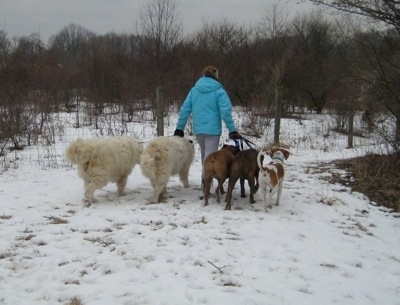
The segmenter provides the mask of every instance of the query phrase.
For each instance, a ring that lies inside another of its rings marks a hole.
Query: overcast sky
[[[71,23],[78,24],[97,34],[104,34],[108,32],[123,33],[129,33],[133,31],[138,14],[139,7],[151,0],[0,0],[0,6],[1,30],[5,30],[10,38],[17,36],[24,36],[34,33],[40,33],[42,39],[45,43],[51,35],[56,34],[64,27]],[[260,19],[263,12],[277,0],[203,0],[199,1],[189,0],[177,0],[179,13],[185,33],[190,33],[200,28],[203,21],[212,22],[225,18],[246,25],[255,25]],[[312,5],[307,1],[298,5],[299,0],[281,0],[288,5],[288,14],[312,9]]]

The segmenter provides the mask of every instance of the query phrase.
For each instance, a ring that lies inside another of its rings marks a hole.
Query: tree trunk
[[[157,86],[156,91],[156,104],[157,110],[156,108],[156,113],[157,119],[156,117],[157,123],[157,136],[164,136],[164,114],[163,116],[164,110],[164,104],[162,94],[161,87]]]
[[[281,94],[280,90],[278,86],[276,86],[275,89],[275,111],[274,130],[274,143],[279,143],[280,128],[281,116]]]

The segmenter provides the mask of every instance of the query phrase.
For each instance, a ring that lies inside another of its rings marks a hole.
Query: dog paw
[[[85,198],[84,197],[83,202],[84,207],[90,207],[92,203],[92,199],[91,201],[89,198]]]
[[[258,189],[259,189],[259,185],[255,185],[253,191],[254,194],[257,193]]]
[[[272,209],[272,205],[270,204],[268,205],[264,205],[264,211],[267,212],[268,212],[268,210]]]

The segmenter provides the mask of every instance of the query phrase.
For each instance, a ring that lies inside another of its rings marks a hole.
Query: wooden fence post
[[[164,136],[164,104],[161,87],[157,86],[156,91],[156,106],[157,126],[157,136]]]
[[[353,97],[350,101],[349,110],[348,129],[348,143],[347,148],[353,148],[353,144],[354,126],[354,108],[355,100]]]
[[[280,132],[281,114],[281,107],[282,109],[281,102],[281,95],[280,88],[277,86],[275,86],[275,111],[274,130],[274,143],[279,144],[280,142],[279,135],[280,137]]]

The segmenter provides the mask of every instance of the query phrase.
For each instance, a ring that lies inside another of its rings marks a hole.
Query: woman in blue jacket
[[[180,109],[179,117],[174,135],[183,137],[186,124],[190,115],[192,115],[193,123],[193,132],[199,144],[201,153],[201,162],[204,163],[204,159],[211,153],[218,150],[219,143],[222,132],[222,121],[224,121],[225,125],[229,132],[229,137],[233,139],[239,139],[240,137],[236,130],[232,115],[232,105],[228,95],[218,80],[218,68],[211,66],[206,66],[202,72],[203,76],[198,80],[193,88],[189,92],[185,100]],[[204,176],[202,172],[202,181]]]

